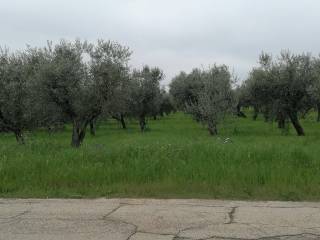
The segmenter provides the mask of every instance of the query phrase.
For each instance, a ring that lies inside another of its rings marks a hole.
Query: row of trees
[[[126,128],[125,117],[136,117],[139,121],[142,132],[146,129],[146,117],[160,115],[172,111],[172,106],[169,96],[160,86],[160,82],[163,78],[163,72],[158,68],[151,68],[146,66],[141,70],[130,70],[128,63],[132,53],[128,48],[114,42],[100,40],[94,44],[77,40],[73,42],[63,40],[54,46],[51,42],[44,48],[33,48],[29,47],[24,51],[11,52],[7,49],[1,49],[0,54],[0,131],[13,132],[18,142],[24,143],[23,132],[32,130],[41,127],[53,128],[70,122],[73,126],[71,145],[78,148],[84,140],[88,126],[93,134],[95,133],[95,123],[99,117],[113,117],[122,123],[123,128]]]
[[[250,73],[248,79],[239,86],[235,88],[235,80],[226,65],[214,65],[206,69],[193,69],[189,74],[182,72],[171,81],[169,94],[159,86],[164,76],[163,72],[157,67],[153,68],[146,66],[139,70],[131,70],[128,64],[132,53],[128,48],[114,42],[99,40],[94,44],[77,40],[73,42],[63,40],[55,45],[49,42],[47,46],[42,48],[33,48],[29,47],[23,51],[11,52],[7,49],[0,49],[0,131],[13,132],[20,143],[24,143],[23,132],[45,127],[51,129],[62,126],[67,123],[72,124],[72,138],[71,143],[73,147],[79,147],[83,142],[88,126],[94,135],[97,118],[112,118],[117,119],[125,129],[127,117],[138,119],[141,131],[145,130],[148,116],[155,118],[159,115],[168,114],[176,108],[192,115],[194,119],[206,125],[211,135],[216,135],[218,131],[218,125],[228,116],[233,115],[241,117],[246,117],[240,108],[249,107],[255,110],[254,119],[261,113],[267,121],[277,121],[279,128],[286,129],[290,121],[300,137],[305,134],[299,119],[315,108],[318,112],[318,121],[320,121],[320,58],[315,58],[308,54],[295,55],[288,52],[283,52],[276,59],[264,53],[259,57],[260,66],[253,69]]]
[[[247,80],[243,82],[240,86],[234,87],[235,82],[227,66],[223,65],[219,66],[215,65],[206,70],[195,69],[189,74],[182,72],[174,78],[170,86],[170,94],[174,97],[176,104],[179,109],[191,114],[196,120],[206,124],[211,135],[217,134],[217,125],[224,119],[226,115],[232,115],[240,117],[246,117],[241,108],[245,107],[254,109],[254,119],[256,119],[259,113],[263,114],[266,121],[277,121],[280,129],[287,129],[289,123],[291,122],[299,136],[306,135],[300,121],[309,111],[316,109],[318,112],[318,121],[320,121],[320,58],[315,58],[308,54],[295,55],[287,51],[283,51],[280,56],[274,59],[268,54],[262,53],[259,59],[260,66],[255,68],[251,71]]]

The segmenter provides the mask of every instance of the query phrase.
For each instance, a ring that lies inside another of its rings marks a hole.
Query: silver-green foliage
[[[95,44],[91,44],[77,40],[73,42],[62,41],[58,44],[54,46],[50,45],[41,51],[46,52],[46,58],[42,66],[40,79],[46,96],[46,102],[51,103],[55,103],[62,111],[73,125],[72,146],[76,147],[80,146],[85,136],[88,124],[100,115],[105,104],[111,100],[123,77],[127,72],[127,63],[131,53],[129,49],[118,44],[108,41],[107,42],[100,40]]]
[[[232,77],[227,65],[214,65],[207,70],[193,69],[191,73],[189,74],[182,72],[176,77],[173,80],[170,86],[170,94],[173,96],[178,107],[188,113],[192,114],[195,120],[201,122],[207,126],[210,134],[215,136],[218,132],[218,125],[225,119],[226,115],[230,114],[234,111],[235,103],[235,97],[232,88]]]
[[[150,68],[149,66],[145,66],[142,70],[135,70],[132,75],[131,82],[131,87],[130,108],[131,114],[139,119],[141,131],[144,131],[146,126],[146,116],[153,116],[159,112],[161,103],[160,82],[163,78],[163,72],[158,67]]]
[[[39,119],[36,111],[38,100],[36,93],[34,90],[34,83],[35,73],[38,67],[38,63],[32,61],[34,60],[29,53],[19,52],[12,53],[7,49],[0,49],[0,131],[6,131],[14,133],[18,142],[24,143],[23,132],[37,127]]]
[[[231,114],[234,108],[234,96],[232,90],[232,78],[227,66],[223,65],[219,66],[215,65],[207,70],[201,71],[200,78],[201,86],[196,93],[196,101],[187,104],[187,111],[192,114],[202,122],[207,125],[210,134],[215,135],[219,132],[217,127],[225,118],[227,114]]]
[[[299,115],[309,110],[311,97],[310,92],[310,87],[314,85],[316,78],[314,70],[314,61],[309,54],[293,54],[287,51],[283,51],[277,59],[272,59],[271,55],[265,54],[260,55],[260,67],[253,69],[248,80],[245,83],[249,90],[251,97],[251,101],[261,109],[263,108],[268,119],[275,119],[279,122],[279,127],[283,129],[286,119],[290,120],[296,130],[298,135],[304,135],[304,130],[301,125],[299,119]]]

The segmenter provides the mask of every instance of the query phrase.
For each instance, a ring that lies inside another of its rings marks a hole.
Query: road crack
[[[228,212],[228,219],[229,217],[228,222],[224,223],[226,224],[230,224],[234,223],[234,221],[235,213],[238,207],[232,207],[230,212]]]

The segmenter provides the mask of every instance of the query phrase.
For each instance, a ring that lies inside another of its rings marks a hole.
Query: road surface
[[[50,199],[46,200],[28,199],[9,200],[0,198],[0,240],[125,240],[201,240],[238,239],[275,239],[279,240],[304,239],[320,239],[320,203],[295,202],[253,202],[206,200],[163,200],[141,199],[106,199],[84,200],[66,200]]]

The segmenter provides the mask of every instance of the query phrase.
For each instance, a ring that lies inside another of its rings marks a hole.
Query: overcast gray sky
[[[194,67],[207,66],[214,63],[226,63],[241,79],[245,78],[248,72],[257,62],[258,55],[262,50],[275,54],[279,53],[281,49],[289,49],[295,52],[310,52],[316,55],[320,52],[320,0],[315,0],[0,0],[0,46],[7,46],[12,49],[22,49],[27,44],[34,46],[44,46],[47,40],[57,41],[62,38],[71,39],[80,38],[86,40],[93,41],[99,38],[115,40],[122,44],[129,46],[133,52],[131,63],[132,67],[140,67],[145,64],[162,67],[166,75],[165,85],[169,82],[173,76],[182,70],[189,71]]]

